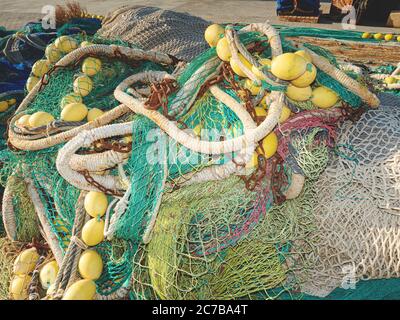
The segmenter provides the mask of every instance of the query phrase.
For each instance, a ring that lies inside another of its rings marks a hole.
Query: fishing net
[[[204,39],[204,31],[210,23],[198,17],[192,16],[186,13],[181,13],[153,7],[135,6],[126,6],[108,14],[103,21],[102,28],[97,32],[100,36],[110,39],[120,38],[127,42],[133,43],[141,48],[145,50],[154,50],[170,54],[181,60],[190,61],[204,51],[208,50],[208,46]]]
[[[398,278],[398,247],[397,243],[399,211],[399,181],[400,177],[399,166],[399,99],[385,93],[381,97],[380,109],[367,111],[356,124],[346,123],[340,127],[335,156],[314,185],[319,191],[315,195],[316,203],[312,210],[316,231],[312,236],[316,248],[305,257],[313,266],[302,275],[306,280],[302,287],[303,292],[317,296],[326,296],[337,287],[355,284],[359,280],[390,278]],[[302,246],[301,242],[296,244]]]

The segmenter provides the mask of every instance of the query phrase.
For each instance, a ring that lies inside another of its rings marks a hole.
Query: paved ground
[[[126,4],[139,4],[155,6],[167,9],[171,9],[182,12],[187,12],[215,22],[262,22],[268,20],[274,24],[286,24],[297,25],[294,23],[280,22],[275,13],[275,1],[233,0],[150,0],[146,1],[140,0],[82,0],[78,2],[91,13],[96,14],[104,14]],[[65,1],[55,0],[0,0],[0,24],[8,28],[19,28],[26,22],[38,19],[42,17],[41,10],[45,5],[65,4]],[[357,26],[357,30],[400,34],[400,29],[394,29],[378,27],[373,27]],[[315,26],[336,29],[341,29],[341,23],[332,23],[329,19],[323,18],[321,23],[316,25],[304,24],[299,25]],[[322,4],[323,13],[329,13],[330,1],[325,0]]]

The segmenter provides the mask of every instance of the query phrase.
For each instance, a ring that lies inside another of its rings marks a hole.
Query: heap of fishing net
[[[307,45],[303,48],[311,57],[318,70],[317,84],[330,88],[340,96],[341,101],[329,109],[318,109],[310,103],[301,103],[287,99],[285,93],[287,82],[277,79],[256,61],[260,58],[269,58],[298,50],[268,24],[253,24],[245,27],[226,26],[224,32],[234,60],[245,75],[239,77],[229,64],[218,59],[215,48],[208,49],[183,68],[176,68],[176,61],[166,54],[134,48],[126,43],[107,40],[100,37],[82,39],[96,44],[74,50],[59,61],[53,71],[32,89],[10,121],[9,142],[17,151],[3,151],[1,175],[7,190],[3,205],[3,222],[9,238],[20,240],[22,236],[21,226],[25,218],[35,216],[60,268],[52,291],[47,297],[61,299],[80,277],[76,269],[80,256],[87,246],[82,239],[82,229],[89,218],[84,208],[84,199],[89,191],[99,191],[108,195],[109,207],[105,215],[104,240],[90,248],[101,254],[104,270],[96,282],[96,299],[206,299],[275,298],[284,292],[303,292],[323,296],[342,284],[342,272],[350,262],[355,266],[354,279],[396,277],[396,246],[397,218],[392,214],[398,207],[398,117],[388,118],[396,109],[390,106],[366,111],[367,106],[376,108],[380,102],[363,84],[369,80],[360,73],[340,67],[333,56],[320,48]],[[81,62],[88,55],[103,59],[103,68],[93,79],[95,90],[84,99],[85,105],[100,107],[107,112],[93,122],[67,123],[57,120],[41,128],[29,129],[18,127],[18,119],[41,109],[60,119],[60,99],[70,92]],[[276,152],[269,157],[261,141],[273,132],[279,140]],[[240,61],[239,53],[261,70],[261,81]],[[255,96],[243,84],[246,77],[261,85]],[[293,113],[283,124],[278,122],[284,104]],[[253,108],[264,101],[269,111],[259,117]],[[373,133],[384,125],[385,138]],[[30,212],[25,197],[34,204],[34,213]]]

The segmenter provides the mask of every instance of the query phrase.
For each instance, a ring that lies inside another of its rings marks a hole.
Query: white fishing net
[[[204,31],[211,23],[198,17],[185,13],[176,12],[153,7],[132,6],[119,9],[109,14],[104,21],[102,28],[97,32],[100,36],[110,39],[120,39],[137,45],[145,50],[153,50],[167,53],[185,61],[190,61],[199,54],[208,49],[208,46],[204,39]]]
[[[316,228],[313,238],[309,239],[308,244],[297,243],[297,247],[312,248],[306,255],[306,262],[313,267],[300,271],[299,276],[303,279],[302,292],[318,296],[325,296],[338,287],[349,287],[361,279],[375,279],[399,277],[400,273],[400,105],[400,99],[392,95],[382,94],[380,109],[367,111],[356,124],[348,122],[342,125],[339,132],[337,156],[333,157],[327,168],[314,185],[317,200],[314,209]]]

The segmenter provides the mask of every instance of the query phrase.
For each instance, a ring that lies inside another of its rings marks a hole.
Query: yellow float
[[[226,37],[224,37],[218,41],[216,48],[216,51],[218,56],[222,61],[226,61],[226,62],[230,61],[231,55],[232,57],[229,45],[227,40]]]
[[[29,119],[29,126],[33,128],[38,127],[44,126],[49,124],[50,123],[55,120],[53,116],[47,112],[39,111],[30,116]]]
[[[54,260],[45,264],[41,269],[39,275],[40,282],[42,286],[42,288],[46,290],[55,282],[59,269],[57,262]]]
[[[103,115],[104,113],[105,112],[97,108],[93,108],[89,110],[87,116],[87,120],[88,122],[93,121],[97,118]]]
[[[246,75],[239,66],[234,59],[230,59],[230,65],[232,69],[238,76],[242,77],[246,77]],[[238,54],[238,58],[247,69],[250,70],[252,69],[252,66],[248,60],[243,57],[244,56],[239,53]]]
[[[41,60],[36,61],[32,67],[32,74],[37,77],[40,78],[50,70],[51,65],[49,61],[43,59]]]
[[[69,36],[62,36],[58,38],[57,38],[55,42],[55,47],[63,53],[68,53],[74,50],[78,47],[78,42],[77,44],[76,40]]]
[[[272,60],[271,67],[271,71],[273,75],[280,79],[290,81],[295,79],[299,77],[306,71],[307,65],[307,61],[299,55],[294,53],[285,53],[278,56]]]
[[[94,246],[98,244],[104,240],[104,221],[100,219],[96,218],[94,218],[85,223],[82,229],[82,239],[86,245],[90,246]]]
[[[86,194],[84,201],[84,207],[86,211],[90,216],[94,218],[101,217],[105,214],[108,207],[108,201],[107,197],[104,193],[95,191],[91,191]]]
[[[89,76],[93,76],[98,73],[101,69],[101,66],[102,64],[100,59],[92,57],[88,57],[83,61],[82,68],[82,72]]]
[[[37,252],[36,248],[32,247],[34,248],[30,248],[23,251],[19,254],[14,262],[13,269],[13,273],[17,275],[23,275],[28,274],[33,271],[37,263],[39,258],[39,254]]]
[[[101,256],[95,251],[90,249],[83,251],[78,263],[78,268],[79,272],[83,279],[96,280],[101,276],[103,268],[103,264]]]
[[[210,47],[214,47],[217,46],[219,40],[224,36],[225,30],[221,25],[217,24],[212,24],[206,28],[204,36],[206,41],[209,45]]]
[[[95,296],[96,292],[96,286],[95,284],[92,280],[84,279],[76,282],[69,287],[66,291],[62,299],[63,300],[93,300]]]
[[[91,79],[87,76],[86,75],[82,76],[79,76],[79,77],[75,79],[73,86],[74,92],[79,95],[83,97],[87,96],[91,91],[93,88],[93,83]]]
[[[291,84],[287,87],[286,91],[286,95],[292,100],[301,102],[306,101],[310,99],[312,95],[312,90],[310,86],[303,88],[299,88]]]
[[[298,78],[294,80],[291,81],[291,85],[292,84],[297,87],[302,88],[310,86],[315,80],[317,75],[317,70],[315,66],[313,64],[309,63],[308,62],[306,71]]]
[[[88,113],[88,110],[86,106],[82,103],[76,102],[77,103],[72,103],[68,104],[62,109],[61,114],[60,116],[61,120],[66,121],[77,122],[81,121],[85,119]]]
[[[332,90],[326,87],[322,86],[315,88],[312,93],[312,98],[311,100],[314,105],[319,108],[326,109],[331,107],[335,105],[339,100],[339,96]]]

